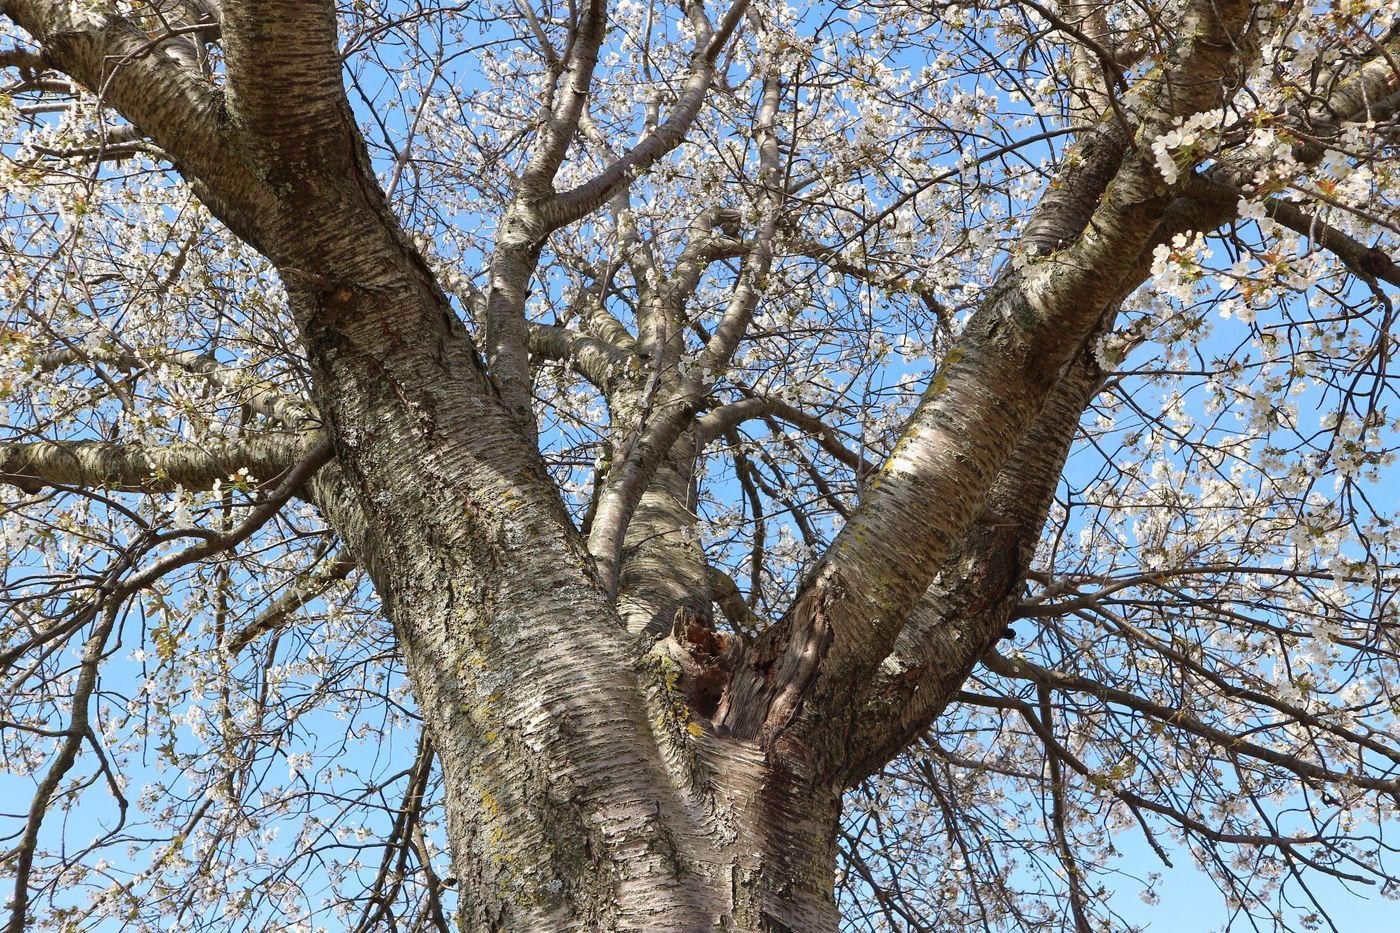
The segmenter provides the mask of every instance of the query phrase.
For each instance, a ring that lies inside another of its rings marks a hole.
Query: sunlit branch
[[[715,79],[716,62],[748,10],[748,0],[735,0],[717,26],[707,35],[701,34],[702,44],[697,47],[689,74],[685,79],[678,103],[670,115],[638,143],[612,162],[590,181],[560,194],[550,211],[552,224],[557,227],[576,220],[606,203],[619,186],[626,184],[653,165],[682,142],[698,114]],[[699,3],[693,5],[698,11],[702,7]]]
[[[38,441],[26,443],[0,442],[0,481],[32,493],[48,486],[90,487],[131,492],[166,493],[179,487],[188,490],[208,490],[217,482],[229,482],[245,469],[244,477],[274,477],[316,448],[317,436],[289,434],[195,444],[144,445],[99,441]]]
[[[268,192],[249,166],[240,159],[227,128],[220,123],[224,97],[197,68],[159,51],[168,38],[154,40],[130,20],[104,11],[79,14],[74,3],[43,0],[7,0],[0,9],[38,42],[45,62],[75,79],[136,126],[195,180],[196,190],[212,207],[233,219],[256,213]],[[231,226],[252,243],[260,241],[254,226],[234,220]],[[191,27],[192,35],[208,26]],[[239,201],[239,212],[227,210]]]
[[[591,384],[602,391],[607,391],[615,379],[626,370],[633,357],[602,340],[559,325],[531,325],[529,332],[529,346],[531,354],[538,358],[565,362],[579,372]]]

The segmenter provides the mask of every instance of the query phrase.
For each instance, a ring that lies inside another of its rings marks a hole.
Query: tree
[[[1245,918],[1276,926],[1327,922],[1308,879],[1326,875],[1396,893],[1385,834],[1400,799],[1394,518],[1376,497],[1396,439],[1390,413],[1400,36],[1383,0],[876,1],[799,9],[763,2],[653,4],[276,0],[6,0],[4,391],[4,755],[31,800],[11,821],[9,929],[196,928],[798,930],[867,929],[1103,929],[1118,925],[1106,880],[1117,864],[1104,832],[1128,827],[1166,860],[1190,852]]]

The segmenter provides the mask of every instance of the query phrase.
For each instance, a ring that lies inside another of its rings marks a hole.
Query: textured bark
[[[1100,368],[1091,349],[1085,350],[1061,380],[989,492],[984,509],[955,556],[947,562],[924,595],[868,691],[854,744],[861,756],[851,764],[851,781],[871,773],[921,733],[951,703],[972,669],[1005,634],[1043,528],[1063,466],[1082,415],[1101,385]]]
[[[0,444],[0,481],[31,492],[55,485],[151,492],[170,492],[181,486],[188,490],[207,490],[216,482],[226,482],[242,469],[258,480],[272,479],[303,458],[317,440],[315,435],[287,435],[225,441],[213,440],[198,444],[145,447],[137,445],[96,441],[38,442],[22,444]]]
[[[948,354],[867,495],[798,594],[787,616],[764,636],[738,668],[718,716],[726,734],[796,742],[834,774],[848,771],[852,752],[843,739],[850,729],[831,730],[830,719],[853,720],[865,689],[941,566],[955,553],[980,512],[990,488],[1019,441],[1108,309],[1140,282],[1141,260],[1181,185],[1164,184],[1143,147],[1131,146],[1124,132],[1111,126],[1089,138],[1089,150],[1055,187],[1031,223],[1032,255],[1050,249],[1010,271],[992,290]],[[1149,139],[1181,116],[1218,106],[1229,94],[1257,26],[1250,2],[1202,2],[1188,8],[1182,42],[1145,98],[1150,102],[1137,135]]]
[[[618,606],[629,632],[659,637],[669,632],[678,613],[702,619],[711,628],[712,596],[709,570],[700,547],[692,500],[694,457],[689,453],[690,441],[682,440],[673,449],[670,459],[659,468],[641,499],[626,534],[618,590]]]
[[[97,94],[170,155],[203,201],[243,239],[260,249],[259,220],[275,210],[277,195],[262,182],[224,121],[224,97],[201,74],[169,55],[131,22],[86,5],[48,0],[5,0],[0,11],[43,44],[43,58]]]
[[[338,387],[321,400],[368,526],[350,545],[365,556],[393,624],[443,767],[455,872],[475,881],[460,923],[467,929],[703,929],[731,917],[738,928],[772,928],[753,904],[779,900],[771,889],[775,874],[734,875],[757,838],[774,832],[771,813],[743,809],[766,795],[770,806],[805,807],[808,797],[774,798],[773,770],[750,752],[743,768],[750,790],[721,775],[738,750],[724,745],[706,754],[702,728],[690,719],[675,663],[661,657],[637,667],[616,611],[593,577],[581,543],[549,489],[539,456],[522,438],[512,415],[482,389],[483,378],[463,332],[442,332],[440,309],[422,306],[419,327],[408,329],[402,297],[384,307],[358,305],[336,330],[307,333],[318,382]],[[823,844],[803,862],[803,884],[824,876],[817,900],[829,914],[835,810],[830,789],[825,812],[800,818],[788,811],[775,824],[788,834],[797,825]],[[835,922],[816,923],[809,905],[792,929],[821,929]],[[398,340],[379,325],[392,313]],[[478,385],[461,377],[475,370]]]
[[[1109,86],[1096,87],[1091,109],[1105,114],[1030,224],[1025,250],[969,322],[868,492],[785,616],[749,645],[714,629],[712,599],[732,605],[738,589],[719,586],[695,541],[692,490],[697,449],[746,418],[773,415],[811,429],[829,453],[864,475],[871,468],[810,416],[774,400],[749,398],[698,419],[716,378],[734,356],[765,284],[782,201],[775,174],[780,81],[766,77],[757,129],[765,203],[752,244],[714,246],[711,234],[739,223],[733,212],[705,211],[664,287],[639,286],[639,336],[605,340],[527,325],[524,309],[541,248],[551,231],[609,202],[634,176],[681,142],[714,79],[716,58],[747,8],[738,2],[713,29],[695,4],[696,53],[673,114],[586,184],[558,195],[553,179],[581,127],[607,11],[597,2],[581,12],[574,43],[554,68],[535,149],[499,232],[485,307],[484,359],[387,205],[343,92],[333,4],[319,0],[227,0],[222,17],[228,94],[200,79],[185,46],[154,56],[149,39],[115,16],[67,13],[68,6],[15,0],[0,7],[43,43],[46,59],[96,90],[174,157],[215,214],[273,261],[286,285],[312,381],[320,434],[276,437],[230,449],[144,451],[87,443],[0,446],[0,479],[29,490],[57,482],[137,488],[203,487],[245,465],[259,475],[321,467],[328,437],[337,456],[304,484],[379,592],[442,770],[451,858],[463,892],[461,929],[835,931],[835,838],[843,789],[896,753],[945,706],[1000,632],[1023,577],[1076,424],[1099,382],[1089,342],[1145,271],[1144,258],[1169,230],[1223,216],[1219,204],[1201,208],[1157,175],[1145,144],[1172,121],[1226,100],[1258,26],[1243,0],[1191,2],[1179,47],[1150,87],[1132,133],[1108,113]],[[533,437],[529,352],[575,362],[606,394],[614,417],[614,460],[588,540],[570,522]],[[745,261],[724,316],[688,375],[678,374],[686,303],[709,262],[726,249]],[[1091,4],[1075,4],[1085,34],[1102,39]]]

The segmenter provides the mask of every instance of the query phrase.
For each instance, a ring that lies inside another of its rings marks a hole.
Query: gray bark
[[[1075,426],[1098,381],[1087,343],[1133,286],[1182,191],[1162,184],[1142,146],[1109,116],[1083,141],[1081,158],[1046,200],[1030,235],[1027,262],[994,287],[930,386],[895,451],[788,613],[749,646],[712,626],[713,577],[694,541],[691,490],[697,445],[731,427],[738,408],[696,424],[714,375],[652,380],[674,369],[684,301],[708,259],[689,250],[671,276],[674,293],[653,293],[635,346],[585,345],[616,416],[615,461],[588,541],[572,524],[546,472],[531,426],[528,348],[568,353],[568,334],[529,332],[523,307],[540,249],[550,231],[608,202],[630,179],[680,142],[713,80],[716,56],[744,11],[742,3],[706,34],[674,115],[587,185],[556,196],[552,179],[581,122],[606,11],[592,3],[542,116],[543,128],[518,198],[504,218],[487,296],[484,359],[386,204],[343,92],[333,4],[319,0],[227,0],[221,21],[230,90],[225,97],[193,74],[189,56],[137,55],[115,72],[109,64],[147,41],[119,19],[18,0],[2,5],[67,73],[94,88],[173,156],[213,211],[275,264],[285,282],[313,378],[315,407],[336,454],[308,491],[371,577],[390,620],[442,770],[453,868],[464,887],[461,929],[834,931],[835,837],[843,789],[896,753],[944,707],[1007,620]],[[1237,0],[1195,3],[1180,47],[1140,116],[1139,140],[1179,116],[1219,105],[1241,61],[1253,5]],[[172,465],[97,446],[0,448],[4,478],[23,487],[44,481],[144,486],[151,471],[196,485],[227,469],[234,454],[174,452]],[[779,194],[773,194],[729,307],[696,369],[720,373],[738,347],[771,261]],[[760,144],[776,159],[777,80],[766,85]],[[302,459],[313,440],[294,436],[275,455],[286,465]],[[801,420],[802,413],[754,400],[754,412]],[[625,378],[615,375],[615,353],[639,363]],[[706,216],[696,225],[705,235],[725,217]]]

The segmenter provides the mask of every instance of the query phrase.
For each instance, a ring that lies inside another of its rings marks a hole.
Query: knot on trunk
[[[696,714],[708,719],[714,716],[742,650],[742,644],[737,637],[715,631],[701,615],[680,609],[675,615],[671,635],[671,655],[681,669],[680,688]]]

